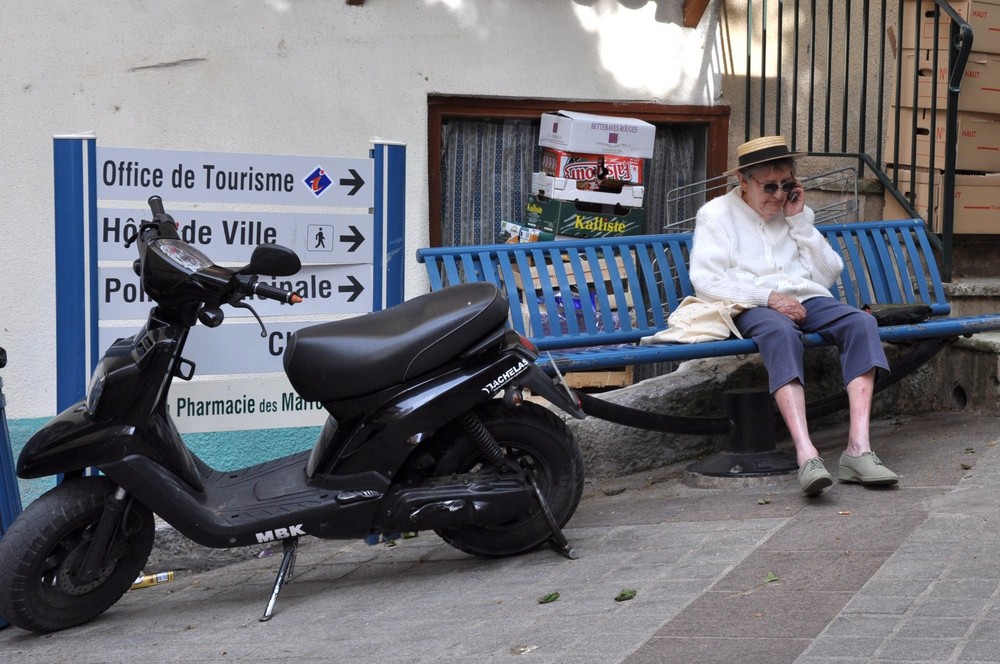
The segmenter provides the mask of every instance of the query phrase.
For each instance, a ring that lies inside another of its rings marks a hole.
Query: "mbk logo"
[[[301,523],[287,528],[280,528],[273,530],[260,533],[256,533],[256,538],[258,543],[262,543],[272,541],[286,539],[292,537],[306,535]]]

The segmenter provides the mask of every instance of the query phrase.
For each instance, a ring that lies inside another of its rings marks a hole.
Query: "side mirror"
[[[275,244],[260,244],[254,250],[249,264],[237,272],[241,274],[263,274],[277,277],[295,275],[301,268],[301,262],[294,250]]]

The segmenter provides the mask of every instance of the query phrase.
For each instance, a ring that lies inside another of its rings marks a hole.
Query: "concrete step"
[[[1000,331],[979,333],[971,337],[959,339],[955,344],[960,347],[985,353],[990,353],[1000,356]]]
[[[952,316],[960,316],[977,315],[1000,312],[1000,277],[955,277],[952,282],[944,284],[945,295],[952,306]]]

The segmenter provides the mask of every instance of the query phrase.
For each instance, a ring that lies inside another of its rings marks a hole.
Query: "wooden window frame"
[[[559,109],[606,115],[615,115],[638,118],[654,124],[703,124],[707,129],[706,179],[718,176],[727,171],[730,109],[728,105],[709,106],[677,105],[649,102],[613,102],[481,97],[441,95],[428,95],[429,240],[431,246],[441,246],[441,149],[442,127],[445,121],[455,119],[522,119],[537,120],[542,113]]]

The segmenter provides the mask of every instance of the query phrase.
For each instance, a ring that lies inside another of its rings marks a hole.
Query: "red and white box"
[[[541,168],[542,172],[553,177],[575,180],[583,180],[614,179],[640,186],[643,182],[643,169],[644,159],[637,157],[627,157],[612,155],[569,152],[550,148],[543,148]]]
[[[644,186],[623,185],[620,181],[600,183],[596,181],[577,180],[555,177],[542,173],[534,173],[532,177],[532,194],[559,200],[587,202],[608,205],[621,205],[627,207],[643,207]]]

